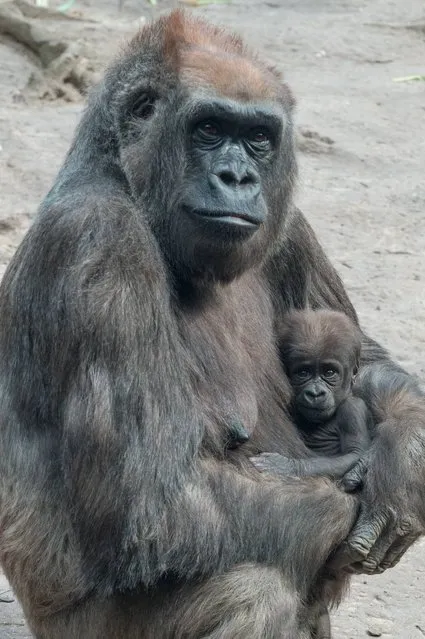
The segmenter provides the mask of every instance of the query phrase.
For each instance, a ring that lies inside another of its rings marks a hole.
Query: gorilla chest
[[[336,419],[332,419],[324,424],[319,425],[308,432],[302,432],[303,439],[308,447],[316,453],[316,454],[326,456],[335,456],[341,453],[341,439],[340,426]]]
[[[240,422],[249,434],[253,432],[258,420],[260,399],[267,393],[267,378],[274,366],[273,360],[276,356],[272,331],[267,319],[263,320],[258,310],[240,303],[237,296],[232,307],[228,305],[212,307],[185,317],[182,327],[185,343],[190,346],[190,353],[194,368],[194,381],[197,395],[201,400],[203,409],[208,413],[208,417],[219,423]]]

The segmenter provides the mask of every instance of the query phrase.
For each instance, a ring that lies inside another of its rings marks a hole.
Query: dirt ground
[[[408,370],[425,378],[425,81],[395,82],[396,78],[425,73],[425,0],[233,0],[232,4],[202,7],[193,10],[239,31],[283,72],[297,96],[301,179],[297,198],[345,281],[365,329],[384,344]],[[2,273],[60,165],[81,112],[82,103],[28,99],[24,90],[35,62],[33,56],[4,36],[0,38],[0,267]],[[354,579],[350,595],[333,618],[335,638],[355,639],[368,636],[403,639],[425,638],[425,540],[417,544],[398,567],[378,577]],[[116,0],[77,0],[74,8],[82,20],[45,22],[51,33],[83,45],[95,70],[100,70],[125,39],[137,30],[140,18],[169,9],[176,3],[158,0],[155,10],[142,0],[125,0],[122,12],[118,12]],[[0,639],[30,636],[17,603],[0,603]],[[0,593],[9,589],[6,580],[0,575]]]

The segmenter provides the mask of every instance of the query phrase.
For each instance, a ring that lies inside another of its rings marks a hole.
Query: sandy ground
[[[344,279],[366,331],[381,341],[408,370],[425,378],[425,82],[394,82],[394,78],[425,73],[425,0],[235,0],[228,6],[208,6],[196,11],[242,32],[253,45],[260,47],[267,58],[283,70],[298,99],[298,123],[302,134],[300,160],[301,176],[298,199]],[[82,108],[82,104],[25,100],[22,91],[35,61],[22,49],[0,36],[0,267],[2,272],[25,231],[38,204],[51,183],[68,146]],[[425,540],[410,550],[400,566],[378,577],[354,579],[350,596],[334,616],[334,637],[351,639],[372,636],[403,639],[425,638]],[[86,44],[95,68],[101,68],[128,35],[135,31],[139,17],[167,9],[175,3],[159,0],[155,11],[141,0],[126,0],[121,15],[114,0],[77,0],[76,8],[93,22],[56,22],[47,26],[55,33]],[[0,639],[30,636],[17,603],[0,603]],[[0,576],[0,592],[9,589],[6,580]]]

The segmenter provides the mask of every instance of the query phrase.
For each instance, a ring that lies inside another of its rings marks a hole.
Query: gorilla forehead
[[[174,12],[143,28],[132,40],[123,55],[117,62],[110,76],[118,93],[122,91],[137,90],[137,86],[148,83],[151,87],[155,87],[164,95],[177,86],[176,79],[191,91],[200,87],[207,87],[216,94],[241,102],[258,101],[279,102],[290,109],[293,105],[294,100],[287,86],[282,83],[281,74],[263,62],[244,45],[241,39],[183,11]]]
[[[276,76],[267,69],[261,68],[246,58],[219,51],[190,47],[182,53],[180,76],[184,84],[187,84],[191,89],[201,85],[210,87],[221,96],[244,102],[253,101],[268,100],[276,102],[280,96],[281,85],[276,82]]]
[[[361,335],[357,326],[343,313],[324,309],[320,310],[293,311],[286,318],[284,324],[283,339],[284,343],[283,348],[288,358],[295,359],[302,359],[315,358],[319,359],[332,358],[342,362],[346,361],[360,352],[361,344]]]

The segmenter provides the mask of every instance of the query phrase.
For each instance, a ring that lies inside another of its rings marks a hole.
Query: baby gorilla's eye
[[[337,370],[331,367],[327,367],[323,372],[323,376],[328,379],[331,379],[337,376],[338,374]]]
[[[310,373],[308,369],[300,369],[294,373],[297,378],[301,380],[307,379],[310,375]]]

